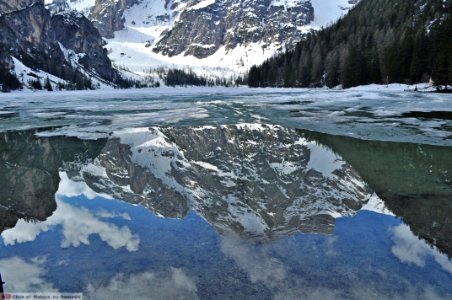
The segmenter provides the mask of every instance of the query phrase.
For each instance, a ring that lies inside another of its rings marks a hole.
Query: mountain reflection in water
[[[88,141],[60,137],[36,138],[33,131],[2,134],[0,143],[1,161],[0,221],[3,245],[0,244],[0,270],[14,291],[84,291],[89,299],[106,299],[111,297],[144,299],[151,293],[158,298],[268,298],[293,299],[301,297],[345,298],[447,298],[452,296],[452,264],[448,257],[429,245],[435,246],[448,255],[452,255],[451,236],[451,176],[450,148],[410,144],[363,141],[267,125],[243,124],[223,126],[146,128],[114,132],[108,140]],[[404,223],[392,215],[390,211],[401,217]]]
[[[335,217],[352,215],[370,200],[372,193],[352,167],[324,146],[305,139],[295,131],[277,126],[240,125],[209,127],[155,128],[118,132],[109,139],[104,149],[94,162],[81,167],[80,177],[94,191],[136,204],[141,204],[160,216],[183,218],[191,208],[221,232],[230,231],[254,240],[271,240],[279,236],[299,231],[307,232],[332,233]]]
[[[369,185],[384,201],[387,207],[409,225],[411,230],[416,234],[452,257],[452,151],[450,147],[437,146],[403,143],[391,143],[376,141],[367,141],[312,132],[302,131],[308,138],[312,138],[329,147],[349,162],[360,175]]]
[[[32,131],[0,133],[0,232],[8,228],[14,227],[19,218],[32,221],[44,221],[57,208],[54,200],[60,179],[58,173],[64,162],[82,161],[88,158],[95,158],[103,147],[102,141],[82,141],[75,138],[58,137],[54,138],[38,138],[34,136],[37,131]]]

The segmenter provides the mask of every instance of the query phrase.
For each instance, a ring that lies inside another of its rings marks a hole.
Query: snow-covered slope
[[[38,80],[42,83],[46,82],[48,77],[52,89],[54,90],[58,89],[58,85],[67,85],[69,82],[41,70],[34,70],[30,68],[25,65],[20,61],[14,57],[12,57],[14,65],[13,73],[19,80],[23,86],[23,87],[27,89],[29,84],[34,81]]]
[[[84,16],[89,16],[91,10],[94,6],[95,4],[95,0],[45,0],[45,4],[47,5],[51,4],[62,5],[67,5],[69,9],[74,10],[81,12],[82,12],[86,15]]]
[[[167,67],[190,67],[199,73],[213,74],[227,76],[246,71],[253,65],[262,63],[266,59],[292,46],[311,30],[333,23],[354,4],[356,0],[234,0],[129,0],[122,6],[125,11],[113,14],[112,11],[120,10],[119,3],[103,0],[66,0],[71,8],[80,10],[90,17],[101,32],[107,37],[109,56],[116,65],[140,73],[148,73],[150,68]]]

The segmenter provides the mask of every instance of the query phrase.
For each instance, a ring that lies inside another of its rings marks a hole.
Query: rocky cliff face
[[[118,1],[96,0],[94,5],[88,12],[89,17],[105,38],[114,38],[114,31],[123,30],[125,22],[125,10],[140,3],[149,9],[145,22],[171,25],[169,30],[163,32],[159,42],[154,46],[154,51],[170,56],[181,54],[192,55],[198,58],[204,58],[213,54],[223,45],[228,49],[232,49],[240,44],[244,44],[261,42],[265,45],[275,45],[281,49],[285,45],[292,45],[302,37],[305,31],[299,28],[311,23],[314,15],[313,8],[309,0],[298,1],[286,0],[219,0],[215,1],[207,0],[196,1],[178,0],[173,1],[165,0],[163,9],[159,9],[160,14],[154,15],[151,6],[157,6],[162,5],[154,1],[144,0],[124,0]],[[143,22],[138,15],[136,22]]]
[[[190,209],[194,210],[221,232],[232,231],[256,241],[265,241],[298,231],[308,232],[331,233],[334,227],[336,217],[352,215],[370,199],[371,191],[354,170],[345,161],[323,146],[304,139],[296,131],[277,126],[271,126],[246,124],[230,126],[183,128],[155,128],[116,133],[93,164],[83,166],[80,173],[84,181],[95,191],[136,204],[141,204],[160,216],[182,218]]]
[[[285,1],[263,0],[243,1],[239,0],[211,1],[205,0],[194,4],[188,3],[186,9],[180,13],[171,30],[165,33],[159,42],[155,45],[154,51],[170,56],[181,54],[192,55],[198,58],[204,58],[211,55],[224,45],[227,50],[232,49],[241,44],[262,43],[263,47],[275,46],[279,49],[294,44],[299,41],[305,32],[299,29],[313,21],[314,14],[312,4],[308,1]]]
[[[42,2],[24,3],[21,1],[16,3],[12,2],[8,5],[8,9],[17,8],[17,10],[8,10],[0,15],[0,51],[3,57],[2,69],[8,72],[14,65],[11,55],[23,61],[31,67],[36,68],[41,66],[45,69],[50,69],[49,63],[52,61],[56,64],[64,66],[65,62],[64,56],[55,40],[55,36],[52,27],[50,15],[46,10]],[[27,4],[24,7],[18,6],[22,4]]]
[[[88,19],[81,14],[74,11],[58,13],[52,16],[51,23],[54,30],[57,41],[61,43],[65,48],[82,55],[78,61],[86,70],[95,72],[103,78],[111,82],[114,82],[118,80],[118,73],[112,68],[112,64],[107,55],[107,51],[104,47],[104,42],[100,34]]]
[[[68,81],[88,82],[95,75],[108,81],[116,81],[118,74],[112,69],[111,64],[103,47],[103,42],[101,37],[90,21],[83,16],[75,13],[63,13],[52,16],[45,7],[43,1],[23,1],[9,2],[3,5],[0,17],[0,35],[1,69],[5,72],[14,72],[11,68],[14,64],[11,57],[15,57],[29,67],[42,70]]]
[[[6,0],[8,1],[4,1],[0,2],[0,13],[5,13],[22,9],[32,5],[36,3],[40,4],[44,4],[44,0]]]
[[[114,32],[124,29],[124,18],[123,14],[126,9],[132,6],[141,2],[141,0],[120,0],[116,1],[104,0],[96,0],[94,6],[91,10],[89,16],[95,26],[104,37],[109,38],[114,38]]]

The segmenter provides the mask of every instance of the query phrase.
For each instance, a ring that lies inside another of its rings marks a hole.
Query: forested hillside
[[[452,35],[451,0],[362,0],[354,9],[332,26],[312,34],[306,39],[297,44],[293,50],[267,60],[263,65],[250,68],[248,84],[253,87],[281,86],[290,87],[313,87],[324,86],[333,87],[342,84],[343,88],[372,83],[411,83],[426,82],[432,79],[437,86],[445,86],[452,83]]]

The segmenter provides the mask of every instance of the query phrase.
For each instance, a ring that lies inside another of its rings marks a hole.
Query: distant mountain
[[[249,85],[254,87],[261,86],[274,86],[301,87],[324,86],[333,87],[339,85],[347,87],[371,83],[411,83],[426,82],[432,79],[436,85],[444,86],[452,83],[452,20],[451,16],[452,2],[440,0],[409,0],[405,1],[383,0],[363,0],[334,25],[319,32],[311,34],[309,38],[298,43],[294,49],[270,59],[260,66],[251,69],[249,75]]]
[[[0,82],[4,91],[25,86],[31,86],[38,89],[44,87],[48,89],[65,88],[75,88],[79,89],[93,88],[102,83],[113,84],[121,80],[118,73],[114,70],[104,48],[104,42],[96,29],[89,20],[82,15],[74,11],[51,14],[44,5],[44,0],[12,0],[0,2]]]
[[[108,42],[109,56],[116,65],[141,73],[160,66],[189,66],[201,71],[206,68],[215,69],[224,76],[226,72],[244,72],[251,66],[262,62],[273,55],[286,49],[290,49],[310,31],[332,23],[351,8],[358,0],[183,0],[123,0],[119,1],[101,0],[52,0],[63,9],[75,9],[85,14]]]

